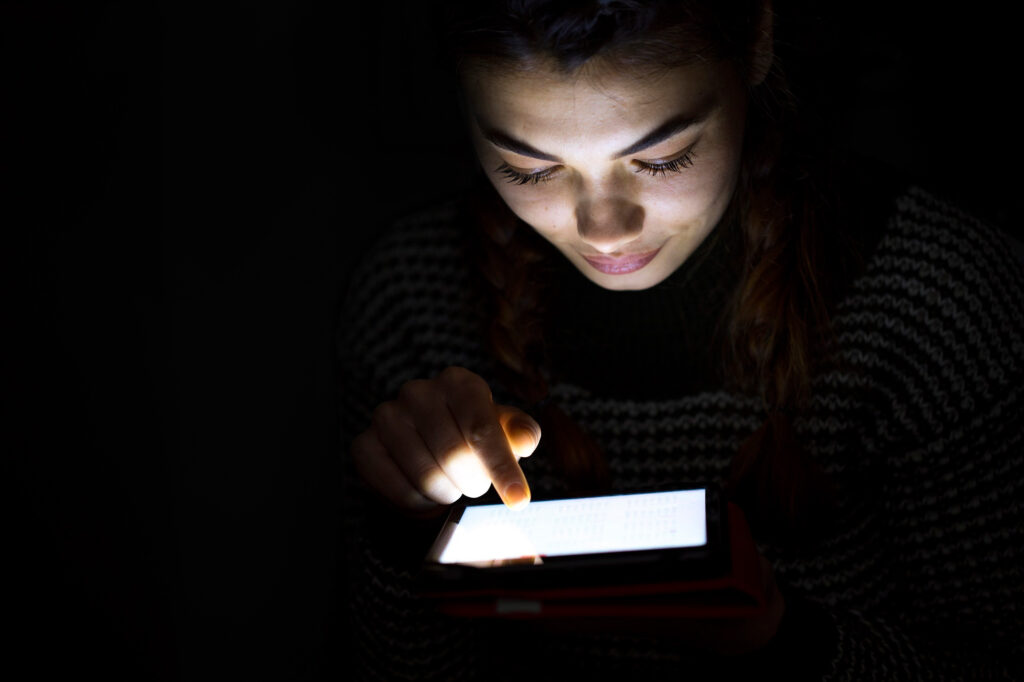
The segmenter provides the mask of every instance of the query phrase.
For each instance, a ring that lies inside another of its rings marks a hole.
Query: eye
[[[664,175],[669,172],[676,173],[680,172],[684,169],[693,166],[695,153],[692,148],[685,152],[682,156],[672,160],[660,163],[652,163],[641,161],[635,161],[641,166],[634,172],[641,173],[646,173],[653,176]]]
[[[692,147],[680,156],[667,162],[654,163],[636,160],[640,167],[633,172],[644,173],[654,176],[663,176],[668,173],[677,173],[693,165],[695,154]],[[524,172],[516,170],[503,161],[494,171],[506,177],[508,182],[519,185],[534,184],[551,180],[558,170],[558,166],[534,172]]]
[[[555,171],[556,167],[534,172],[526,173],[521,172],[514,169],[506,163],[502,162],[494,171],[503,175],[507,178],[510,183],[521,185],[529,183],[533,184],[550,180]]]

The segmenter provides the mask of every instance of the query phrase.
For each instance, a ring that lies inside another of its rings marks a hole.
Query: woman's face
[[[603,73],[600,79],[564,76],[544,67],[521,72],[474,69],[463,74],[472,138],[485,173],[509,207],[567,257],[590,281],[610,290],[640,290],[656,285],[674,272],[714,228],[730,203],[739,172],[746,110],[746,88],[740,76],[728,64],[696,63],[642,77]]]

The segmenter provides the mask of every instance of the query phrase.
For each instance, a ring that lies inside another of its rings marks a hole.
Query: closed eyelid
[[[641,163],[654,164],[659,164],[670,163],[680,159],[692,152],[698,141],[694,140],[693,142],[677,152],[656,158],[638,159],[633,159],[633,160]]]
[[[646,161],[636,159],[632,161],[638,166],[633,172],[642,173],[653,176],[664,176],[670,173],[675,174],[693,166],[696,140],[685,149],[667,159]],[[533,172],[523,172],[503,162],[492,171],[506,177],[508,182],[519,185],[536,184],[549,181],[559,176],[560,165]]]
[[[542,181],[547,181],[556,173],[558,166],[548,169],[531,172],[524,172],[517,169],[502,161],[500,165],[494,168],[493,172],[506,176],[511,183],[518,184],[536,183]]]
[[[628,160],[636,163],[653,165],[670,163],[684,157],[691,152],[697,143],[697,139],[690,143],[690,144],[676,152],[653,158],[635,158]],[[526,167],[511,163],[499,158],[502,162],[498,169],[508,169],[523,174],[531,174],[538,175],[553,172],[561,167],[563,163],[542,167]]]
[[[502,166],[511,168],[519,172],[528,173],[540,173],[555,169],[563,164],[556,164],[549,166],[540,167],[536,166],[526,166],[510,163],[501,158]]]

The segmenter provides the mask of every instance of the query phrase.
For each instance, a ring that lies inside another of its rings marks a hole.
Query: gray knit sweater
[[[622,633],[552,635],[543,629],[444,617],[416,595],[410,576],[435,528],[395,517],[376,505],[351,472],[345,490],[351,612],[361,675],[370,679],[506,679],[527,673],[536,679],[712,679],[778,672],[786,678],[854,680],[1021,679],[1024,629],[1024,275],[1004,236],[916,187],[901,192],[860,275],[847,290],[833,317],[843,361],[814,377],[812,401],[793,425],[801,441],[835,482],[838,513],[825,540],[798,548],[760,544],[787,598],[786,639],[741,660],[714,659],[663,640]],[[449,365],[465,366],[492,381],[496,401],[507,399],[480,338],[480,299],[448,204],[404,220],[382,237],[354,275],[341,325],[343,443],[368,426],[372,410],[410,379],[432,377]],[[722,481],[737,447],[764,419],[758,398],[711,386],[655,398],[611,396],[561,380],[552,387],[553,396],[603,447],[618,492],[684,481]],[[522,462],[535,496],[558,492],[558,478],[547,460],[536,456]]]

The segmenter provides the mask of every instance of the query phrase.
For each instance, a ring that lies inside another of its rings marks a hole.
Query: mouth
[[[661,250],[660,246],[659,248],[648,252],[618,256],[582,256],[589,264],[602,273],[615,275],[632,273],[641,269],[653,260]]]

